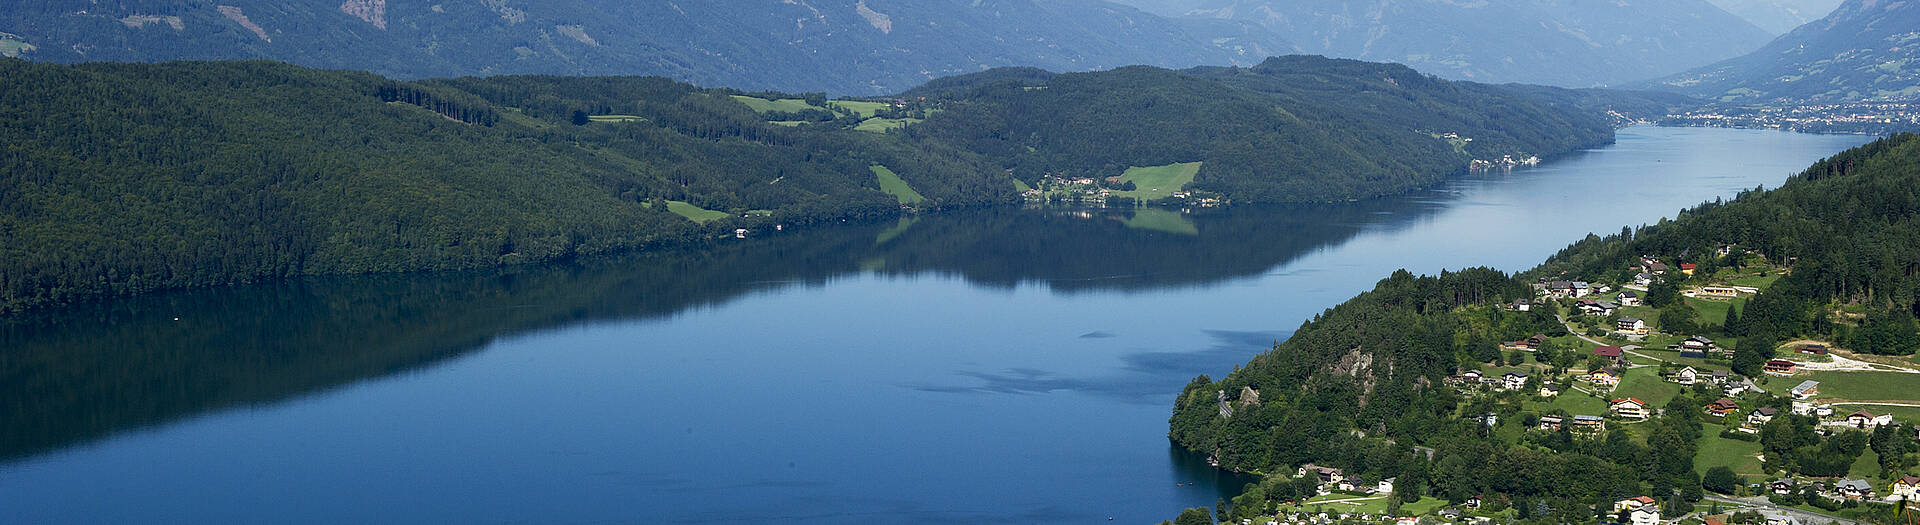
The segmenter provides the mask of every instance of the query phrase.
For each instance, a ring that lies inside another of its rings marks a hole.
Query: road
[[[1772,504],[1762,497],[1737,498],[1721,496],[1713,494],[1706,494],[1706,500],[1754,507],[1764,513],[1768,512],[1785,514],[1799,520],[1802,525],[1821,525],[1832,523],[1843,525],[1860,525],[1860,522],[1792,508],[1780,507]]]
[[[1568,321],[1564,314],[1556,314],[1557,319],[1566,327],[1569,333],[1584,341],[1600,346],[1611,346],[1609,343],[1594,339],[1578,332],[1568,324]],[[1642,358],[1664,363],[1667,360],[1634,351],[1641,347],[1634,345],[1626,345],[1621,347],[1625,353]],[[1633,363],[1629,360],[1627,368],[1635,368],[1655,365],[1644,365]]]

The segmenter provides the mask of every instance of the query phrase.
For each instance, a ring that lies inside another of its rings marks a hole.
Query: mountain
[[[1366,60],[1396,62],[1448,78],[1492,82],[1518,82],[1578,87],[1616,84],[1653,78],[1746,53],[1766,43],[1771,34],[1702,0],[1522,0],[1497,2],[1445,0],[1128,0],[1131,4],[1163,12],[1186,8],[1186,16],[1244,21],[1260,24],[1298,45],[1305,53]]]
[[[1294,48],[1258,26],[1230,21],[1171,20],[1099,0],[736,0],[629,2],[606,0],[388,2],[384,0],[232,0],[218,4],[175,0],[113,0],[86,3],[29,0],[11,3],[0,15],[0,52],[46,62],[272,59],[311,67],[364,70],[399,78],[513,74],[656,75],[704,85],[871,95],[898,92],[937,77],[1011,65],[1035,66],[1061,71],[1082,71],[1138,64],[1183,67],[1204,64],[1249,64]]]
[[[1726,11],[1742,18],[1774,34],[1784,34],[1802,25],[1819,19],[1830,13],[1841,4],[1842,0],[1709,0],[1715,5]]]
[[[1913,100],[1920,97],[1920,46],[1913,45],[1920,36],[1920,0],[1849,0],[1824,18],[1794,30],[1750,54],[1653,81],[1649,86],[1732,103],[1777,101],[1823,103],[1871,100]]]

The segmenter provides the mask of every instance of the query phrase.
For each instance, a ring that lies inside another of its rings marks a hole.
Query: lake
[[[1171,447],[1165,436],[1172,399],[1196,374],[1224,375],[1310,318],[1403,267],[1420,274],[1476,266],[1522,271],[1586,234],[1656,221],[1686,206],[1781,182],[1819,158],[1867,141],[1866,137],[1720,129],[1633,127],[1622,131],[1616,145],[1552,160],[1538,168],[1470,175],[1413,195],[1333,206],[1196,209],[996,209],[947,212],[882,223],[803,226],[706,247],[495,271],[318,279],[158,294],[0,320],[0,516],[11,522],[922,522],[1155,522],[1231,494],[1244,482]]]

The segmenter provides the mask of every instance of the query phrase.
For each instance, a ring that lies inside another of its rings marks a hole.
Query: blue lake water
[[[978,210],[935,214],[898,222],[807,227],[708,247],[485,272],[316,279],[126,299],[0,321],[0,522],[691,522],[1155,522],[1236,492],[1241,481],[1170,447],[1165,435],[1172,397],[1196,374],[1224,375],[1307,319],[1403,267],[1422,274],[1473,266],[1525,270],[1581,236],[1656,221],[1689,205],[1780,182],[1817,160],[1868,138],[1742,130],[1637,127],[1621,131],[1617,145],[1560,158],[1534,169],[1473,175],[1404,197],[1333,206],[1205,208],[1183,216],[1160,210]]]

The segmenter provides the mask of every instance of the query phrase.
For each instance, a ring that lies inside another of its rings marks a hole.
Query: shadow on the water
[[[577,323],[654,318],[795,284],[820,285],[837,276],[866,271],[901,275],[934,273],[958,275],[977,285],[1003,287],[1036,282],[1057,292],[1124,291],[1201,285],[1257,275],[1320,248],[1339,243],[1368,228],[1397,228],[1439,209],[1440,204],[1390,199],[1343,205],[1307,207],[1232,207],[1172,216],[1161,210],[1143,220],[1133,209],[996,209],[948,212],[895,222],[812,227],[746,240],[724,240],[708,246],[522,268],[407,275],[295,279],[276,283],[156,294],[0,318],[0,453],[0,462],[10,462],[128,431],[219,410],[272,403],[361,381],[439,364],[484,347],[496,338]],[[1048,385],[983,377],[987,387],[1044,392]],[[1138,392],[1130,383],[1078,387]],[[1153,355],[1142,355],[1138,366],[1152,367]]]

